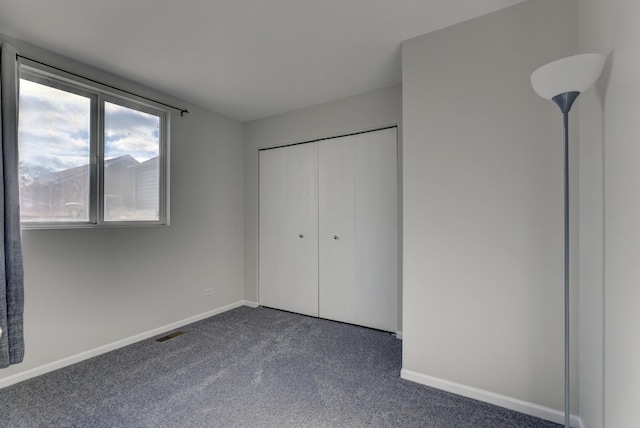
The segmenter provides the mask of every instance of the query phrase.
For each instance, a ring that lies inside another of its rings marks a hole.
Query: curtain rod
[[[25,56],[19,54],[15,54],[17,58],[22,58],[27,60],[65,73],[99,85],[125,93],[149,101],[177,110],[180,112],[181,117],[183,117],[185,113],[189,114],[188,109],[181,108],[140,95],[96,80],[65,70]]]

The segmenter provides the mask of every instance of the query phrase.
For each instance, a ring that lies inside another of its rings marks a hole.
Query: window
[[[122,225],[166,224],[167,154],[167,113],[133,99],[122,98],[72,80],[23,66],[21,78],[19,115],[19,167],[22,226],[35,228]]]

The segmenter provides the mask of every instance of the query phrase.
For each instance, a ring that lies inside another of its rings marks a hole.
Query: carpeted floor
[[[184,334],[162,343],[150,339],[0,390],[0,427],[276,427],[418,427],[555,428],[559,425],[400,379],[401,359],[401,341],[388,333],[269,309],[242,307],[181,328]]]

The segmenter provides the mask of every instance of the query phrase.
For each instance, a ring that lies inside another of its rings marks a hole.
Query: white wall
[[[578,4],[580,51],[607,54],[605,69],[594,90],[580,103],[581,153],[581,199],[585,201],[582,214],[582,239],[581,314],[581,358],[585,359],[581,372],[581,408],[586,428],[624,428],[638,426],[638,405],[640,398],[640,265],[637,258],[640,253],[640,93],[640,25],[640,3],[632,0],[581,0]]]
[[[580,95],[577,105],[580,119],[580,258],[579,352],[580,404],[581,416],[585,428],[604,428],[604,208],[604,183],[603,118],[602,95],[606,88],[606,75],[610,72],[605,71],[594,87]],[[579,29],[579,52],[596,52],[606,54],[610,53],[610,45],[602,45],[598,40],[598,32],[591,31],[609,14],[609,2],[580,1],[578,5]],[[596,11],[593,6],[597,3],[602,4]]]
[[[403,47],[404,211],[404,309],[403,376],[426,383],[444,385],[472,395],[478,388],[484,399],[496,394],[559,410],[564,408],[563,297],[563,217],[562,116],[556,105],[537,96],[530,87],[530,72],[551,61],[577,52],[576,1],[538,0],[524,3],[404,42]],[[572,257],[572,349],[577,350],[577,259]],[[571,147],[572,155],[572,207],[577,209],[577,127],[574,113]],[[572,412],[578,413],[577,352],[572,353]],[[572,209],[572,248],[577,249],[577,210]]]
[[[394,124],[400,125],[402,117],[401,85],[396,85],[388,88],[306,108],[247,123],[245,131],[245,298],[250,301],[258,302],[258,168],[259,162],[258,153],[259,149],[327,137]],[[399,146],[401,151],[402,131],[399,127]]]
[[[241,301],[244,297],[243,259],[244,233],[243,213],[244,171],[243,124],[203,109],[14,40],[14,44],[22,54],[107,83],[178,106],[187,106],[192,113],[181,118],[174,110],[171,114],[170,144],[171,178],[171,225],[167,227],[64,230],[24,230],[26,356],[24,362],[1,371],[0,382],[26,373],[30,370],[176,322]],[[212,296],[204,297],[204,289],[210,287],[216,290]]]

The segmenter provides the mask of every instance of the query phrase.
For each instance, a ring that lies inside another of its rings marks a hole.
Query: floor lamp
[[[569,325],[569,190],[569,158],[568,135],[568,115],[572,105],[580,93],[592,86],[601,73],[606,59],[600,54],[583,54],[568,57],[552,62],[537,69],[531,76],[531,83],[535,92],[542,97],[554,101],[559,107],[564,117],[564,317],[565,363],[564,371],[565,379],[565,427],[570,428],[570,401],[569,340],[570,336]]]

